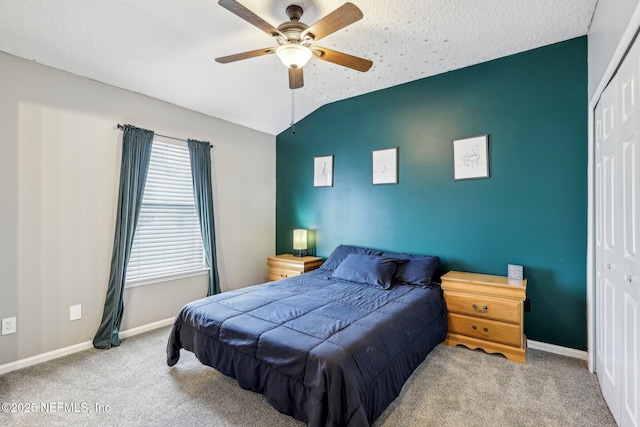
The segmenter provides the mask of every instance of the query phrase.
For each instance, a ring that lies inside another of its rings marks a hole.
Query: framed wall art
[[[379,184],[398,184],[398,147],[381,150],[374,150],[372,153],[372,181],[374,185]]]
[[[472,137],[453,141],[454,171],[454,180],[489,178],[489,166],[488,135],[483,135]]]
[[[314,187],[329,187],[333,186],[333,155],[329,156],[317,157],[314,158]]]

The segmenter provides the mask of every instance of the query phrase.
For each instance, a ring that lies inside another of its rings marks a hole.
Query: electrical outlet
[[[82,307],[79,303],[79,305],[76,305],[70,306],[70,321],[78,320],[82,318]]]
[[[2,319],[2,335],[6,335],[16,333],[16,317],[10,317],[12,318],[8,318]]]

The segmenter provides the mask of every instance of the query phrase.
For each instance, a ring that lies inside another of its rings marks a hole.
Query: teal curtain
[[[212,193],[211,170],[211,148],[208,142],[202,142],[189,139],[188,143],[190,158],[194,196],[198,213],[202,237],[206,259],[209,266],[209,281],[208,296],[220,293],[220,289],[216,258],[216,249]]]
[[[116,227],[109,280],[102,320],[93,341],[94,348],[107,349],[120,344],[119,331],[123,315],[123,291],[125,283],[126,272],[142,201],[154,135],[153,131],[141,129],[125,124],[123,135],[123,146],[122,153]]]

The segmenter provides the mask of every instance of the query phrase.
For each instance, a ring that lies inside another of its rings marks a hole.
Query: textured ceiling
[[[292,100],[286,69],[274,54],[224,65],[213,61],[217,57],[278,45],[268,35],[219,6],[215,0],[5,0],[0,3],[0,50],[24,58],[78,75],[143,94],[212,116],[272,134],[277,134],[288,128],[292,117]],[[317,45],[373,60],[371,71],[362,73],[313,58],[304,68],[305,86],[295,91],[295,121],[328,103],[587,34],[597,0],[436,0],[408,1],[352,0],[364,13],[364,19],[319,41]],[[246,7],[274,26],[288,20],[284,10],[290,4],[298,4],[305,10],[301,21],[310,25],[343,4],[344,0],[238,0]]]

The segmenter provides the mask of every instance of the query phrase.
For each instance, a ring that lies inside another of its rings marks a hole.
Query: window
[[[133,243],[132,251],[127,270],[126,284],[134,286],[143,282],[150,282],[149,278],[171,277],[185,273],[199,272],[207,269],[193,192],[189,154],[188,147],[154,140],[151,153],[141,210]]]

